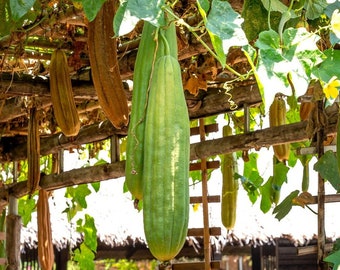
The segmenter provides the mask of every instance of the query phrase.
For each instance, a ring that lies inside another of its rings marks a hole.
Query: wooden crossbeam
[[[310,245],[312,246],[307,246],[297,247],[297,254],[298,256],[302,256],[312,254],[316,254],[318,250],[317,245]],[[325,245],[325,252],[327,252],[331,251],[333,247],[333,243],[328,243],[326,244]]]
[[[216,160],[212,161],[207,161],[206,164],[207,169],[218,169],[220,166],[220,161]],[[189,171],[190,169],[190,171],[201,170],[201,166],[202,166],[201,162],[196,162],[194,163],[190,163]]]
[[[207,133],[217,132],[218,130],[218,124],[214,123],[216,124],[212,124],[206,125],[204,127],[204,132]],[[199,135],[200,133],[199,127],[194,127],[190,128],[190,136]]]
[[[204,228],[189,228],[188,231],[187,235],[190,236],[203,236]],[[209,230],[209,235],[212,236],[220,236],[221,234],[221,228],[219,227],[210,227]]]
[[[329,203],[340,202],[340,194],[329,194],[324,196],[325,198],[325,203]],[[314,200],[310,203],[308,204],[317,204],[318,202],[318,198],[317,196],[313,196],[312,199]]]
[[[191,262],[189,263],[176,263],[172,265],[172,270],[189,270],[187,269],[194,270],[204,270],[205,268],[205,263],[203,262]],[[221,261],[211,261],[210,264],[211,270],[217,270],[221,269],[220,262]]]
[[[211,195],[207,197],[208,203],[219,203],[220,201],[220,196],[218,195]],[[194,196],[190,197],[190,204],[201,203],[202,203],[202,196]]]

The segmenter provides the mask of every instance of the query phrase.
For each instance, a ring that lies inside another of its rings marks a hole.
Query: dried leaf
[[[203,80],[201,75],[198,76],[193,74],[186,82],[184,86],[184,89],[189,91],[191,95],[197,96],[200,89],[203,90],[207,91],[207,82],[204,80]]]
[[[309,204],[313,202],[313,196],[308,192],[303,192],[296,197],[292,199],[292,203],[295,205],[298,205],[304,208],[307,204]]]

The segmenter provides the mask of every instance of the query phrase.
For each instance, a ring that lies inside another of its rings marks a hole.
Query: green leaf
[[[280,221],[282,219],[289,213],[292,208],[293,204],[292,200],[298,196],[299,192],[299,190],[294,190],[296,191],[291,192],[283,201],[274,208],[273,213],[274,214],[276,214],[275,217],[276,218]]]
[[[289,166],[288,168],[284,163],[280,162],[274,165],[273,180],[273,185],[274,185],[280,188],[285,181],[286,183],[287,178],[287,174],[289,170]]]
[[[267,110],[276,93],[280,92],[288,96],[292,95],[292,91],[288,76],[288,74],[295,88],[295,96],[300,96],[304,94],[312,78],[312,70],[323,61],[323,55],[316,45],[319,38],[317,35],[307,32],[305,28],[299,28],[297,29],[289,28],[284,31],[281,41],[278,33],[272,30],[261,33],[258,40],[255,44],[259,49],[259,56],[257,70],[259,78],[264,86],[264,91],[266,103],[266,110]],[[271,87],[275,84],[275,90]]]
[[[10,0],[10,6],[12,18],[14,21],[18,21],[33,7],[35,0],[24,0],[26,1],[20,0]]]
[[[280,1],[278,0],[261,0],[263,4],[264,7],[269,11],[276,11],[282,13],[286,12],[288,9],[289,8]]]
[[[94,259],[95,257],[94,253],[93,253],[89,247],[87,247],[85,243],[82,243],[79,248],[74,251],[74,260],[78,262],[79,266],[79,269],[95,269]]]
[[[244,163],[243,174],[243,176],[236,174],[235,178],[240,178],[241,180],[242,185],[244,189],[248,194],[249,199],[253,203],[255,203],[257,199],[260,194],[259,188],[262,184],[263,183],[263,179],[258,170],[257,165],[257,160],[258,154],[256,153],[250,153],[249,156],[249,161]]]
[[[117,36],[123,35],[128,33],[132,30],[139,20],[144,20],[149,22],[157,27],[166,25],[164,14],[162,7],[165,6],[165,0],[124,0],[121,4],[118,10],[114,19],[114,31]]]
[[[340,192],[340,177],[336,154],[329,150],[314,164],[314,170],[315,170],[320,173],[321,177],[330,182],[334,189],[338,192]]]
[[[325,58],[321,64],[313,69],[314,74],[321,80],[325,82],[327,82],[334,76],[335,76],[340,79],[340,70],[337,63],[339,63],[340,61],[340,50],[329,49],[324,51],[324,54]]]
[[[100,182],[94,182],[96,183],[91,183],[91,185],[95,191],[96,192],[98,192],[100,188]]]
[[[93,251],[95,252],[97,248],[97,230],[95,225],[94,218],[87,214],[85,214],[85,221],[84,223],[82,219],[79,219],[77,222],[77,231],[81,233],[84,233],[84,242],[86,245],[88,247]]]
[[[267,213],[270,209],[272,204],[271,196],[272,192],[272,184],[273,178],[274,177],[270,176],[266,183],[260,187],[261,197],[260,208],[263,213]]]
[[[237,173],[235,173],[235,179],[239,178],[245,191],[248,193],[249,200],[253,203],[255,203],[259,195],[259,188],[263,182],[263,178],[260,175],[258,171],[257,164],[257,160],[258,154],[256,153],[250,153],[249,156],[249,161],[244,163],[244,165],[243,176]]]
[[[78,204],[83,208],[87,208],[86,197],[87,196],[91,194],[91,192],[87,185],[88,184],[83,184],[81,185],[80,185],[72,187],[68,187],[66,190],[66,194],[65,196],[69,198],[72,198],[73,201]]]
[[[13,26],[10,19],[11,19],[10,14],[11,13],[9,5],[7,1],[2,1],[0,5],[0,37],[3,37],[10,34],[11,30],[11,29]]]
[[[209,1],[203,0],[198,0],[197,2],[199,11],[205,23],[207,29],[215,52],[218,60],[224,68],[226,64],[226,56],[231,46],[242,46],[248,44],[248,41],[243,30],[241,26],[243,20],[240,15],[232,9],[231,5],[226,1],[216,0],[212,0],[211,7]]]
[[[334,252],[329,255],[325,258],[324,257],[324,261],[332,264],[333,265],[333,269],[336,270],[339,268],[340,264],[340,250],[338,250]]]
[[[18,214],[21,216],[23,224],[25,227],[31,220],[31,215],[34,210],[35,210],[36,202],[33,198],[29,198],[28,196],[24,196],[18,200]]]
[[[222,42],[222,46],[225,54],[227,54],[231,46],[242,46],[248,44],[248,41],[243,30],[241,26],[243,20],[239,13],[235,12],[228,1],[213,0],[211,5],[211,9],[207,17],[206,27],[210,33],[220,38]]]
[[[278,50],[280,47],[280,37],[278,33],[273,30],[267,30],[269,31],[265,31],[261,32],[258,39],[255,43],[255,44],[260,50],[264,51],[269,50],[269,51],[274,50]]]
[[[304,7],[306,11],[305,14],[306,18],[310,19],[311,20],[316,19],[323,14],[328,4],[326,0],[306,0]]]
[[[210,4],[209,0],[197,0],[197,4],[199,9],[200,14],[201,14],[203,19],[205,20],[208,12],[210,8]]]
[[[105,0],[82,0],[83,9],[86,16],[89,21],[93,21],[101,8]]]
[[[128,2],[124,1],[123,3],[122,1],[115,15],[113,24],[115,36],[121,36],[127,34],[133,30],[138,22],[139,22],[139,18],[135,16],[131,15],[131,13],[127,10],[127,6]]]

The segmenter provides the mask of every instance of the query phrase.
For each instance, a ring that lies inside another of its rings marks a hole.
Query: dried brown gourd
[[[127,126],[129,121],[129,113],[127,99],[121,79],[117,55],[117,41],[114,37],[113,26],[112,24],[115,12],[116,0],[108,0],[102,6],[95,19],[88,24],[88,42],[89,56],[91,67],[92,78],[95,90],[97,94],[99,103],[106,116],[116,128],[120,129]]]
[[[54,262],[54,254],[52,238],[52,232],[50,218],[50,213],[48,201],[49,196],[49,192],[43,189],[39,189],[39,195],[37,203],[37,212],[38,234],[38,258],[40,266],[43,270],[51,270],[53,266]]]

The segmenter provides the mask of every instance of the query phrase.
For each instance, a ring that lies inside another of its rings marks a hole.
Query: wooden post
[[[325,232],[325,194],[324,179],[318,173],[318,196],[317,194],[318,200],[318,227],[317,256],[318,270],[323,270],[327,269],[324,261],[323,261],[325,254],[325,237],[326,239]],[[323,144],[324,140],[324,132],[322,124],[319,119],[316,119],[316,123],[320,128],[316,135],[317,135],[317,150],[318,158],[321,158],[324,153],[324,148]],[[317,117],[323,113],[323,102],[318,100],[317,107]]]
[[[119,137],[116,135],[114,135],[110,137],[110,153],[111,163],[112,163],[120,161],[120,154],[119,141]]]
[[[8,214],[6,218],[6,249],[7,263],[8,265],[6,269],[9,270],[20,270],[20,246],[21,224],[21,218],[18,214],[18,205],[17,198],[11,195],[9,197],[9,210]],[[17,183],[18,173],[18,162],[14,160],[13,165],[13,183]]]
[[[6,241],[7,261],[8,265],[6,269],[7,270],[20,270],[20,244],[21,222],[21,217],[17,215],[10,214],[7,216],[6,223]]]
[[[206,270],[210,270],[211,268],[211,258],[210,237],[209,226],[208,193],[208,187],[207,183],[208,179],[207,170],[207,163],[206,158],[202,158],[204,159],[201,159],[201,164],[202,186],[202,198],[203,216],[203,220],[204,230],[203,234],[204,240],[204,253],[205,265],[204,269]],[[200,141],[205,141],[205,132],[204,119],[200,118],[199,121]]]

